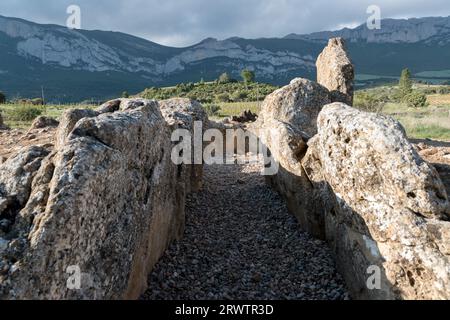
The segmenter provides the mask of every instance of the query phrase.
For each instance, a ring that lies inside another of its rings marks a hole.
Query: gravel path
[[[187,299],[237,299],[349,299],[341,277],[336,272],[330,251],[322,241],[316,240],[301,231],[295,218],[289,213],[282,199],[264,183],[264,177],[259,175],[261,165],[216,165],[205,167],[205,179],[203,191],[189,196],[186,210],[187,222],[184,239],[173,244],[155,268],[149,278],[149,290],[144,294],[143,299],[166,299],[170,300]]]

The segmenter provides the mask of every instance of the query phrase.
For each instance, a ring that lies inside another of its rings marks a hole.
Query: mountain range
[[[174,85],[181,82],[195,82],[202,79],[206,81],[215,79],[224,71],[238,79],[241,69],[248,68],[254,70],[258,81],[281,85],[297,76],[315,79],[315,60],[329,38],[339,36],[345,38],[357,72],[357,85],[365,86],[380,82],[394,81],[404,67],[409,67],[416,78],[431,82],[441,82],[450,80],[450,17],[437,17],[404,19],[384,19],[379,30],[369,30],[365,24],[353,29],[346,28],[338,31],[319,32],[305,35],[291,34],[283,38],[244,39],[236,37],[223,40],[208,38],[195,45],[183,48],[168,47],[124,33],[104,31],[72,30],[62,26],[39,24],[16,18],[0,16],[0,90],[6,93],[10,99],[17,97],[39,97],[43,87],[47,100],[54,102],[72,102],[90,99],[101,100],[117,96],[124,91],[136,93],[147,87]]]

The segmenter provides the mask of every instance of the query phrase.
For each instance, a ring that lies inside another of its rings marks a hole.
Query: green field
[[[2,115],[4,121],[9,127],[14,128],[19,128],[24,129],[29,128],[33,120],[34,116],[45,116],[53,118],[58,119],[62,113],[66,110],[73,109],[87,109],[94,108],[94,106],[90,105],[73,104],[69,105],[55,105],[35,106],[20,104],[2,104],[0,107],[0,111]],[[28,115],[34,115],[33,117],[29,117]],[[28,112],[31,110],[33,112]],[[25,112],[22,111],[29,111]]]

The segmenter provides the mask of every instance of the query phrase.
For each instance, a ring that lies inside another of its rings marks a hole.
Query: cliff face
[[[333,37],[341,37],[350,42],[358,42],[362,41],[370,43],[414,43],[422,41],[427,41],[431,42],[436,41],[441,44],[450,43],[450,17],[429,17],[431,18],[409,19],[386,19],[382,20],[381,29],[369,30],[365,23],[354,29],[350,29],[346,28],[338,31],[330,32],[319,32],[308,35],[300,35],[292,34],[285,37],[291,39],[303,39],[325,41]]]

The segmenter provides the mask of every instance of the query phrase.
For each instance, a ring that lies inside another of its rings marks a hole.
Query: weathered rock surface
[[[0,261],[0,297],[6,299],[109,299],[136,298],[144,291],[148,274],[172,240],[180,236],[184,227],[184,199],[186,183],[177,176],[177,168],[170,159],[171,150],[170,129],[162,115],[157,102],[146,100],[132,101],[120,101],[124,111],[100,114],[96,111],[70,111],[63,116],[58,131],[58,142],[55,148],[31,147],[0,165],[0,218],[2,227]],[[66,284],[76,284],[77,270],[81,272],[80,290],[71,290]]]
[[[353,102],[353,82],[355,73],[353,65],[347,52],[345,46],[345,41],[341,38],[334,38],[329,40],[328,45],[319,56],[316,63],[317,71],[317,82],[327,88],[331,93],[331,98],[332,102],[342,102],[352,106]]]
[[[331,102],[328,91],[325,87],[306,79],[298,78],[293,80],[290,84],[274,92],[266,98],[262,105],[258,121],[255,123],[255,127],[266,128],[270,126],[264,123],[274,120],[287,123],[312,136],[317,133],[317,127],[316,123],[317,117],[323,106]]]
[[[74,109],[65,111],[61,117],[59,126],[56,133],[55,142],[57,148],[64,145],[67,141],[67,138],[72,131],[75,126],[78,122],[80,120],[84,118],[89,118],[98,116],[100,113],[93,110],[85,109]]]
[[[59,124],[60,123],[56,120],[52,118],[43,116],[38,116],[33,122],[30,128],[31,129],[40,129],[48,127],[57,127]]]
[[[189,131],[192,138],[191,143],[192,156],[191,159],[192,164],[188,165],[184,164],[179,165],[178,172],[179,176],[184,176],[184,180],[187,184],[187,192],[195,192],[201,189],[202,185],[203,169],[202,159],[203,151],[203,141],[202,139],[204,131],[208,128],[208,117],[201,104],[194,100],[177,98],[161,101],[160,102],[160,108],[163,116],[166,120],[172,130],[185,129]],[[201,150],[195,150],[196,146],[201,146]],[[196,156],[200,153],[200,157]]]
[[[385,299],[397,298],[408,299],[448,299],[450,295],[450,268],[449,253],[450,208],[445,189],[435,169],[421,158],[407,139],[404,130],[398,122],[388,117],[362,112],[340,103],[325,106],[318,119],[318,135],[309,141],[309,148],[302,164],[313,186],[316,197],[321,198],[324,209],[325,234],[336,254],[338,264],[355,298]],[[368,270],[372,265],[381,269],[381,290],[371,290],[367,288]]]

